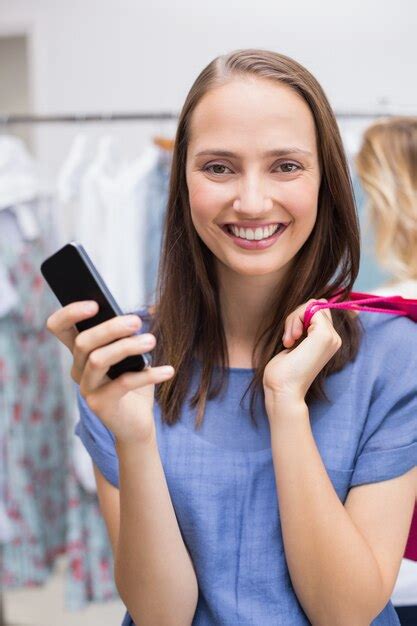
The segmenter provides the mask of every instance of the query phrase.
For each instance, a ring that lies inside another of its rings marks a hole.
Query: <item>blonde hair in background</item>
[[[417,116],[398,116],[379,120],[366,129],[360,150],[356,157],[356,166],[359,178],[367,197],[366,208],[375,233],[375,249],[378,261],[396,277],[400,279],[417,278]]]

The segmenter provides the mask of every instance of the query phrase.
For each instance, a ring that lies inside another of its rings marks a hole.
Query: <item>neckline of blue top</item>
[[[247,374],[255,372],[255,368],[249,368],[231,367],[227,367],[229,368],[224,368],[226,372],[238,373],[239,374]],[[197,365],[201,366],[201,360],[194,356],[193,358],[194,362],[196,362]],[[218,371],[222,369],[219,365],[214,365],[213,368]],[[359,311],[359,312],[360,318],[362,322],[363,324],[363,317],[360,313],[363,311]]]
[[[240,373],[248,374],[249,373],[253,373],[255,370],[255,368],[249,368],[231,367],[227,367],[229,368],[225,368],[224,367],[225,371]],[[196,357],[193,357],[193,359],[200,367],[201,365],[201,360]],[[217,370],[221,370],[222,369],[219,365],[215,365],[214,364],[213,369]]]

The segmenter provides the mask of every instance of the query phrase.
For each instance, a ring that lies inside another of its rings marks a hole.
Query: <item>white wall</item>
[[[5,36],[0,38],[0,113],[6,113],[10,111],[17,113],[25,113],[31,109],[29,82],[28,73],[27,40],[26,36]],[[32,141],[32,128],[29,126],[22,126],[14,130],[15,134],[19,136],[31,150],[33,146]]]
[[[406,107],[408,111],[417,111],[416,53],[417,5],[413,0],[351,0],[347,2],[300,0],[295,1],[261,0],[252,3],[247,0],[162,1],[142,2],[131,0],[0,0],[0,34],[26,31],[29,35],[33,111],[39,113],[179,110],[192,83],[203,67],[217,55],[240,47],[258,47],[275,50],[291,56],[305,65],[320,81],[335,109],[344,110],[381,108],[380,103],[385,101],[396,107]],[[44,126],[36,130],[38,157],[54,172],[64,158],[76,129],[72,126]],[[148,137],[158,131],[174,126],[163,124],[125,123],[88,127],[91,134],[112,130],[121,138],[124,150],[137,153]]]

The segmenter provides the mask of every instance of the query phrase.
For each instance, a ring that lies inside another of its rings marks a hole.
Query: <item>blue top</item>
[[[182,535],[192,558],[199,584],[199,597],[192,626],[300,626],[310,623],[299,602],[291,582],[283,545],[270,439],[269,424],[262,396],[258,396],[256,416],[260,429],[253,428],[249,412],[250,392],[246,395],[242,409],[239,402],[253,374],[252,369],[230,368],[227,391],[207,403],[202,428],[194,432],[195,412],[185,402],[179,423],[171,427],[161,422],[159,404],[154,407],[158,445],[170,493]],[[316,400],[309,405],[310,419],[315,442],[338,497],[344,503],[351,486],[390,479],[405,473],[417,464],[417,325],[408,318],[381,313],[360,312],[365,331],[356,359],[326,379],[324,387],[331,403]],[[118,487],[118,465],[113,435],[87,406],[77,387],[80,417],[76,430],[97,466],[110,483]],[[390,601],[370,626],[396,626],[401,623]],[[188,397],[195,391],[201,364],[196,360]],[[127,612],[121,626],[132,626],[133,622]],[[140,332],[146,332],[148,327],[144,322]]]

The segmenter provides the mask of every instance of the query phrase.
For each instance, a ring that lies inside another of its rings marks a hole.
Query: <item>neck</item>
[[[260,324],[265,318],[269,317],[273,300],[276,296],[279,280],[276,273],[253,276],[238,275],[224,267],[219,273],[219,292],[221,311],[226,338],[229,343],[253,348]]]

